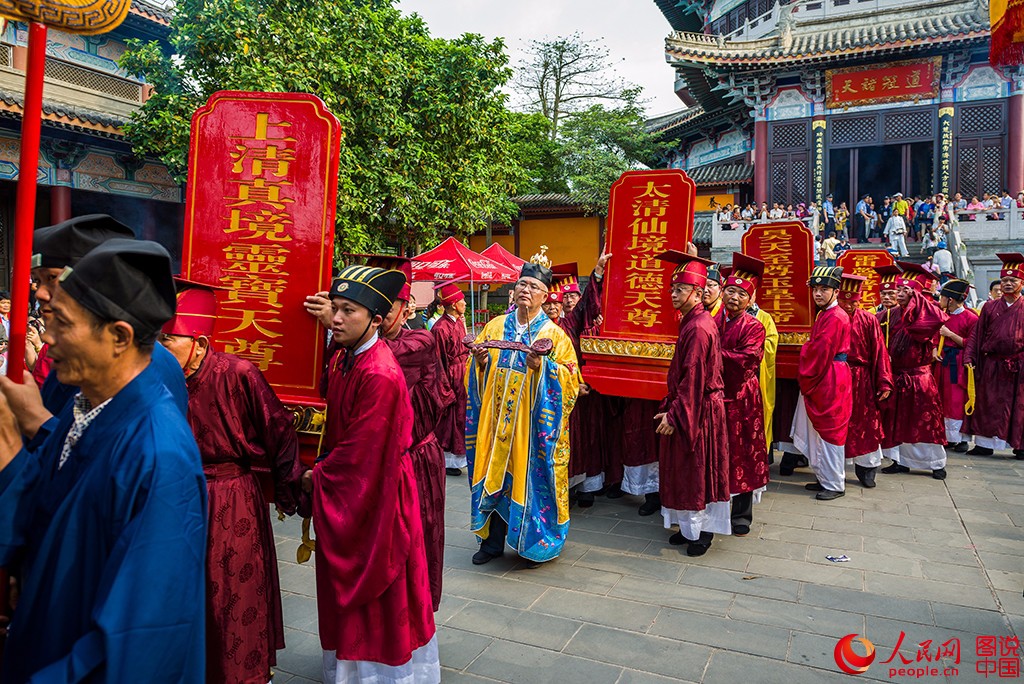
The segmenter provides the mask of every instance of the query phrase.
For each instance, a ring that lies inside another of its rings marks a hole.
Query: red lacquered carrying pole
[[[12,297],[7,376],[16,383],[22,383],[23,377],[30,283],[31,258],[34,226],[42,112],[42,97],[47,38],[47,26],[32,21],[29,25],[28,56],[20,148],[19,180],[17,188],[14,239]],[[8,590],[9,584],[7,572],[0,570],[0,615],[10,615]]]
[[[47,38],[47,26],[37,22],[29,23],[28,58],[20,147],[19,177],[17,189],[14,237],[12,297],[7,376],[15,382],[21,383],[23,377],[30,282],[31,256],[35,216],[38,164],[42,110],[42,97]]]

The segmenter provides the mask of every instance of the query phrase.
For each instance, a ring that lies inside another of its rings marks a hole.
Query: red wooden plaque
[[[814,266],[813,256],[814,242],[812,233],[802,221],[788,221],[752,225],[742,238],[742,252],[765,262],[765,270],[761,285],[756,294],[757,305],[770,313],[778,327],[780,345],[776,362],[778,377],[795,378],[799,347],[808,337],[814,320],[815,306],[807,283]]]
[[[284,404],[323,406],[319,391],[324,349],[324,331],[302,306],[306,296],[329,287],[333,254],[335,209],[341,132],[339,123],[318,97],[299,93],[257,93],[225,91],[216,93],[193,115],[189,161],[189,176],[181,271],[186,279],[222,286],[214,341],[224,350],[257,364]]]
[[[845,272],[866,277],[867,279],[861,286],[862,297],[860,303],[861,308],[871,312],[880,304],[881,280],[874,268],[895,264],[895,260],[890,253],[885,250],[873,249],[861,250],[846,250],[837,259],[837,265],[843,268]]]
[[[826,71],[827,107],[834,108],[933,98],[938,96],[942,61],[940,56],[918,60],[895,62],[884,65],[851,67]]]
[[[656,255],[668,249],[684,251],[693,234],[696,189],[693,181],[681,170],[627,171],[611,186],[606,247],[613,256],[606,269],[602,301],[603,323],[598,337],[584,337],[580,342],[586,364],[582,368],[585,380],[603,394],[658,399],[665,395],[667,370],[678,332],[678,318],[671,304],[669,286],[673,265],[656,259]]]

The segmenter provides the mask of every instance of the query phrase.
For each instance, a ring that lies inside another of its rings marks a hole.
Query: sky
[[[417,13],[426,21],[433,35],[446,38],[456,37],[464,33],[479,33],[487,38],[504,37],[513,67],[518,64],[531,41],[570,35],[578,31],[585,40],[598,40],[608,48],[610,60],[616,62],[616,71],[620,77],[643,88],[647,114],[652,117],[681,109],[683,105],[673,91],[674,73],[664,60],[664,39],[672,29],[652,0],[399,0],[398,6],[405,13]]]

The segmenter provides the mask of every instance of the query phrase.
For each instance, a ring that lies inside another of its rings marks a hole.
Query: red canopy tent
[[[526,261],[513,254],[498,243],[493,243],[480,252],[482,255],[504,264],[518,271],[522,268]]]
[[[449,237],[435,248],[412,258],[413,280],[428,280],[437,281],[461,279],[479,283],[505,283],[514,282],[519,278],[518,268],[512,268],[504,263],[476,253],[453,237]]]
[[[470,288],[470,304],[471,320],[474,330],[476,326],[475,312],[475,283],[508,283],[518,281],[519,269],[510,267],[503,263],[474,252],[452,236],[433,249],[412,258],[413,280],[429,280],[433,281],[462,280],[468,281]]]

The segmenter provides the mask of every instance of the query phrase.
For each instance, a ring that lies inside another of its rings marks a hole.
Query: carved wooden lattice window
[[[45,76],[52,79],[61,81],[126,100],[141,101],[142,84],[126,80],[118,77],[105,75],[95,71],[75,66],[68,63],[53,59],[47,59],[44,69]]]
[[[969,201],[972,196],[977,195],[980,197],[977,180],[978,176],[977,171],[977,146],[969,146],[960,148],[957,163],[957,190]]]
[[[962,134],[995,132],[1002,132],[1003,126],[1003,109],[1001,104],[989,104],[976,106],[962,107],[960,111],[960,130]]]
[[[982,148],[981,175],[982,188],[978,188],[983,192],[998,193],[1002,191],[1002,145],[985,144]]]
[[[808,187],[808,165],[806,159],[794,159],[791,168],[792,174],[791,195],[788,203],[807,202],[810,198],[810,191]]]
[[[774,161],[771,167],[771,198],[767,201],[774,202],[781,202],[788,203],[789,194],[788,167],[788,161]]]
[[[921,111],[899,112],[886,114],[884,120],[884,137],[886,141],[903,140],[917,138],[933,138],[932,111]]]
[[[800,123],[782,124],[777,124],[772,127],[772,149],[790,149],[794,148],[805,149],[808,147],[807,135],[807,126],[805,122]]]
[[[872,143],[877,140],[877,116],[866,117],[837,119],[832,122],[832,142],[837,144]]]

